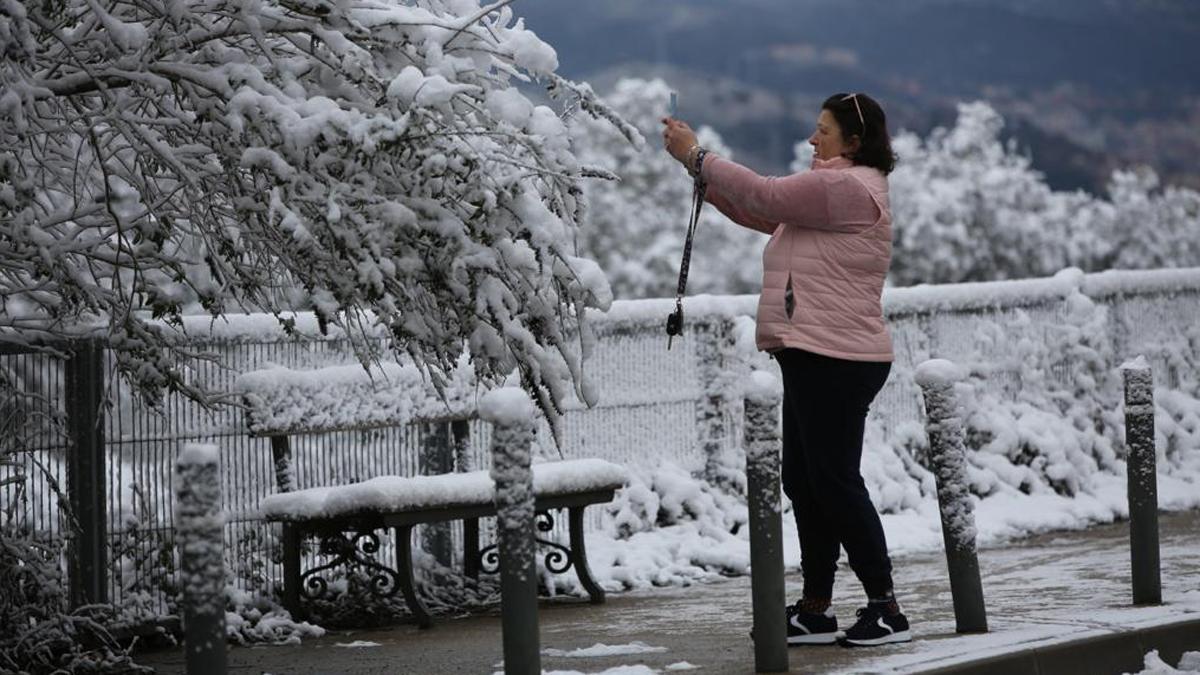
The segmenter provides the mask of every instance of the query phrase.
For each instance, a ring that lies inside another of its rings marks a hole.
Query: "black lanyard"
[[[699,218],[704,202],[706,184],[697,176],[694,182],[691,213],[678,280],[675,310],[668,317],[666,326],[668,337],[668,351],[671,347],[673,338],[678,335],[682,335],[683,325],[683,316],[682,299],[685,295],[692,247]]]

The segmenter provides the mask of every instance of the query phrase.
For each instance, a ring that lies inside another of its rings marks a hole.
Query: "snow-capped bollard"
[[[491,391],[483,396],[478,407],[480,417],[493,425],[491,476],[495,483],[495,499],[497,508],[499,561],[501,580],[502,638],[506,675],[536,675],[540,673],[540,646],[537,607],[537,577],[535,561],[535,503],[531,465],[535,409],[528,395],[519,388],[507,387]]]
[[[732,322],[714,320],[696,324],[693,330],[695,337],[695,362],[702,392],[696,403],[695,412],[699,440],[705,459],[704,477],[711,484],[730,492],[737,491],[736,482],[731,478],[736,472],[737,466],[726,451],[726,437],[729,431],[726,424],[726,413],[727,403],[725,391],[728,372],[723,366],[726,361],[726,353],[732,348],[733,340]]]
[[[183,445],[175,464],[174,477],[176,542],[180,552],[184,640],[186,655],[186,673],[191,674],[225,674],[227,666],[225,612],[224,543],[224,517],[221,504],[221,482],[218,447],[213,445],[188,443]]]
[[[965,452],[962,423],[954,394],[954,384],[966,377],[966,370],[948,360],[932,359],[919,365],[915,374],[917,382],[923,391],[926,413],[926,430],[929,438],[931,468],[935,476],[945,551],[947,559],[957,633],[988,632],[986,612],[975,543],[976,533],[965,468]]]
[[[1162,604],[1158,529],[1154,403],[1152,370],[1144,357],[1140,356],[1120,366],[1124,383],[1125,429],[1127,456],[1127,490],[1129,509],[1133,604]]]
[[[765,371],[754,371],[745,392],[744,440],[749,514],[753,616],[753,635],[756,672],[785,672],[789,670],[788,656],[780,491],[780,441],[778,423],[782,392],[778,379]]]

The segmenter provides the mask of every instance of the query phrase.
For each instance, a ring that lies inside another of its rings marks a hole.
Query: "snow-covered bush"
[[[65,439],[62,419],[43,397],[26,390],[20,373],[0,363],[0,627],[0,672],[61,673],[106,672],[145,672],[133,664],[126,648],[120,646],[107,630],[116,618],[113,608],[105,606],[85,606],[70,612],[66,577],[62,564],[66,539],[64,531],[71,518],[65,487],[57,483],[54,463],[33,453],[39,442]],[[62,526],[50,531],[33,529],[28,511],[31,503],[57,503]]]
[[[375,326],[393,338],[394,349],[431,373],[434,385],[468,347],[480,379],[497,381],[516,369],[542,409],[553,410],[581,379],[578,354],[569,337],[588,307],[606,308],[611,293],[597,265],[574,254],[572,241],[584,207],[580,186],[592,172],[572,155],[564,121],[550,107],[533,105],[515,85],[537,81],[573,108],[610,120],[633,142],[639,137],[583,87],[556,76],[557,56],[501,2],[481,7],[477,0],[380,3],[315,0],[103,4],[73,0],[0,2],[0,256],[0,327],[11,340],[101,330],[108,336],[122,372],[152,398],[170,389],[205,395],[181,370],[180,313],[192,302],[216,317],[239,308],[312,309],[323,328],[334,323],[359,338]]]
[[[692,180],[678,162],[669,156],[658,141],[671,89],[664,80],[620,79],[604,100],[646,137],[656,140],[638,148],[620,142],[611,126],[599,120],[575,117],[570,124],[571,139],[580,160],[608,169],[620,177],[618,182],[588,182],[583,190],[590,206],[578,236],[579,254],[597,260],[609,279],[615,296],[622,298],[673,297],[691,210]],[[736,225],[710,206],[705,206],[697,230],[689,275],[689,292],[732,294],[756,291],[761,282],[761,253],[767,237]],[[731,152],[717,132],[705,125],[696,130],[700,144],[728,158]]]
[[[120,613],[110,606],[90,605],[67,611],[66,578],[60,566],[61,542],[42,540],[30,533],[10,527],[8,523],[0,523],[0,624],[6,628],[0,633],[0,672],[50,673],[153,672],[133,664],[129,647],[118,644],[109,631],[109,627],[120,622]]]

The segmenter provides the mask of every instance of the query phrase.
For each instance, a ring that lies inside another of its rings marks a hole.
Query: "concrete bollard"
[[[491,477],[494,481],[498,524],[498,546],[501,583],[502,637],[505,675],[537,675],[541,673],[537,599],[537,576],[535,560],[535,503],[531,465],[531,452],[534,433],[534,405],[522,389],[509,387],[491,391],[482,398],[478,406],[480,417],[493,425]]]
[[[1162,603],[1161,585],[1156,472],[1155,428],[1152,372],[1144,357],[1139,357],[1120,366],[1124,382],[1125,428],[1127,456],[1127,490],[1129,509],[1132,585],[1133,603],[1137,605]]]
[[[949,573],[957,633],[988,632],[986,612],[976,551],[976,533],[965,468],[965,450],[962,424],[954,394],[954,384],[966,377],[966,370],[949,361],[934,358],[919,365],[916,371],[916,380],[923,391],[926,413],[926,428],[930,444],[931,468],[935,476],[943,536]]]
[[[227,672],[225,611],[224,538],[224,517],[221,504],[221,482],[218,447],[205,444],[184,444],[177,458],[174,470],[175,516],[176,543],[180,552],[182,596],[181,600],[186,657],[186,672],[190,675],[219,675]]]
[[[788,672],[788,655],[780,490],[780,440],[778,422],[782,393],[778,379],[763,371],[754,371],[745,396],[744,440],[749,514],[753,619],[753,634],[756,672]]]

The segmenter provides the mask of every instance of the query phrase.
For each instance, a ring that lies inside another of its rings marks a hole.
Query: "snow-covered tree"
[[[1161,188],[1159,178],[1151,169],[1144,168],[1114,171],[1108,189],[1111,202],[1110,228],[1104,235],[1113,244],[1101,253],[1101,263],[1106,267],[1133,269],[1200,265],[1200,192],[1173,186]]]
[[[338,324],[354,337],[381,330],[437,382],[467,347],[481,379],[500,379],[516,368],[543,408],[553,408],[579,379],[579,357],[569,335],[588,307],[606,308],[612,295],[598,266],[573,254],[573,235],[582,210],[581,185],[590,173],[571,152],[565,124],[551,108],[532,104],[515,84],[538,81],[570,106],[609,120],[633,143],[641,139],[583,87],[558,77],[556,52],[515,18],[507,0],[483,6],[476,0],[379,1],[375,0],[154,0],[102,3],[89,0],[0,1],[0,330],[5,341],[79,334],[90,329],[106,333],[122,370],[152,397],[168,389],[204,396],[180,375],[179,313],[190,299],[215,316],[243,308],[312,310],[323,325]]]
[[[1051,189],[1026,155],[1000,138],[1004,119],[985,102],[961,104],[955,126],[935,129],[924,141],[912,133],[899,133],[893,142],[900,161],[890,180],[895,246],[890,281],[897,285],[958,282],[1048,276],[1070,265],[1088,270],[1200,265],[1200,193],[1182,188],[1158,189],[1158,178],[1149,170],[1115,172],[1108,201],[1082,191],[1062,192]]]
[[[911,133],[898,134],[893,144],[901,160],[890,180],[896,248],[892,271],[894,283],[946,282],[1026,276],[1024,269],[1060,269],[1066,260],[1062,246],[1065,225],[1056,200],[1038,173],[1031,168],[1029,159],[999,140],[1004,121],[985,103],[960,104],[956,126],[936,129],[923,141]]]
[[[684,169],[662,149],[661,143],[650,143],[639,149],[621,141],[604,121],[584,118],[571,121],[571,135],[580,160],[606,168],[621,178],[616,182],[590,182],[583,187],[589,203],[587,219],[578,232],[579,254],[598,261],[610,280],[615,296],[625,298],[666,297],[674,295],[691,206],[692,181]],[[761,284],[761,252],[767,237],[736,225],[710,206],[704,208],[697,230],[690,267],[688,293],[755,293]],[[604,101],[645,136],[658,140],[671,89],[664,80],[621,79]],[[731,152],[711,127],[697,128],[699,143],[728,158]]]

